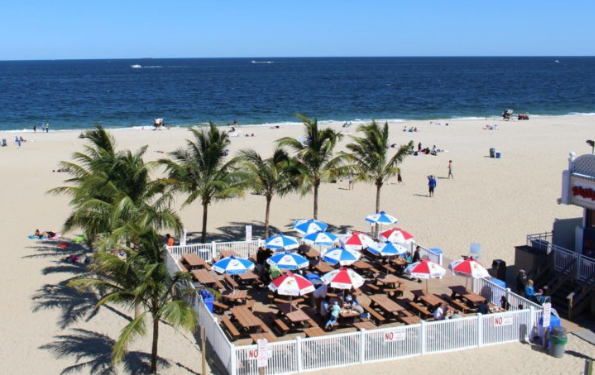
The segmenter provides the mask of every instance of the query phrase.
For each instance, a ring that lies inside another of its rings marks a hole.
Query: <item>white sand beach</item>
[[[403,183],[397,184],[396,178],[382,188],[381,209],[401,219],[399,226],[415,235],[417,242],[427,247],[439,247],[451,259],[467,254],[471,243],[481,243],[481,260],[488,268],[494,259],[501,259],[511,266],[514,261],[514,246],[524,244],[527,234],[551,231],[553,220],[582,216],[582,208],[557,204],[560,193],[562,171],[567,168],[568,152],[575,151],[578,155],[592,151],[585,141],[593,137],[593,117],[574,117],[568,116],[505,122],[500,119],[441,121],[441,125],[424,121],[391,124],[391,143],[404,144],[411,140],[426,147],[444,149],[437,156],[423,155],[407,157],[401,167]],[[103,346],[116,339],[126,320],[124,316],[104,307],[90,320],[81,319],[65,324],[61,309],[53,307],[58,299],[69,305],[68,293],[60,294],[57,288],[47,288],[75,275],[69,265],[59,261],[63,256],[53,243],[27,239],[35,229],[59,231],[69,212],[67,197],[46,195],[49,189],[63,185],[66,173],[53,172],[61,160],[71,160],[72,152],[83,149],[84,141],[74,132],[22,133],[27,142],[18,147],[13,141],[15,133],[0,134],[0,138],[7,138],[9,146],[0,149],[0,164],[4,179],[2,196],[3,260],[0,264],[4,301],[0,309],[3,324],[0,357],[3,374],[58,374],[77,363],[77,349],[79,364],[93,359],[93,353],[109,354]],[[477,372],[484,374],[518,373],[529,374],[581,374],[585,356],[595,356],[595,346],[571,335],[567,347],[573,354],[568,353],[561,359],[550,357],[529,344],[513,343],[472,350],[327,370],[326,374],[353,374],[363,370],[381,374],[414,372],[418,374]],[[375,187],[356,183],[353,190],[348,190],[348,181],[322,185],[318,218],[340,229],[370,230],[363,217],[374,213]],[[261,235],[265,206],[263,197],[247,193],[245,197],[213,204],[209,210],[209,238],[226,241],[244,238],[244,225],[253,225],[255,236]],[[155,160],[184,145],[190,133],[181,127],[168,130],[112,130],[120,149],[135,149],[148,144],[147,160]],[[163,324],[158,353],[172,365],[163,374],[201,373],[200,355],[193,337],[177,333]],[[238,127],[240,136],[231,138],[230,154],[248,147],[268,156],[275,146],[275,140],[284,136],[303,137],[302,126],[282,126],[278,129],[263,127]],[[272,204],[271,223],[275,230],[288,231],[294,219],[312,217],[312,196],[289,195],[283,198],[275,197]],[[198,242],[202,213],[200,205],[196,203],[179,211],[191,238]],[[70,354],[43,349],[48,346],[64,347],[61,343],[73,335],[78,337],[78,346],[70,348]],[[139,339],[130,349],[150,355],[150,339]],[[427,175],[436,175],[438,180],[435,197],[427,197]],[[454,179],[447,179],[449,159],[454,163]],[[489,158],[490,147],[501,153],[501,158]],[[342,130],[351,136],[357,131],[357,124]],[[403,126],[419,128],[417,133],[403,132]],[[484,126],[498,124],[498,130],[484,130]],[[350,140],[341,141],[340,150]],[[67,233],[65,238],[72,237],[78,233]],[[89,373],[89,367],[80,372]]]

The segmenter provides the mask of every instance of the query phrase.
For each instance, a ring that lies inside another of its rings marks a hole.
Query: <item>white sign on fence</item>
[[[543,327],[548,327],[550,326],[551,308],[551,303],[544,303],[543,306]]]
[[[494,326],[504,326],[513,325],[514,322],[513,317],[514,316],[501,316],[499,317],[495,317],[494,320]]]
[[[246,225],[246,230],[245,228],[246,234],[246,242],[252,241],[252,226],[250,225]]]
[[[384,340],[385,342],[398,341],[404,341],[406,338],[406,332],[402,331],[390,331],[384,333]]]
[[[268,341],[265,339],[259,339],[257,342],[258,348],[257,363],[257,367],[266,367],[268,364]]]

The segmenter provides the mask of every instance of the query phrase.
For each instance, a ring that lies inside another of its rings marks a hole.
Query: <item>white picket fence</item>
[[[485,279],[473,280],[472,288],[474,292],[482,295],[495,304],[499,304],[502,296],[506,297],[511,306],[509,311],[495,314],[483,315],[443,321],[425,322],[415,325],[391,327],[311,338],[298,338],[291,340],[269,343],[267,365],[264,370],[265,374],[273,375],[295,373],[380,361],[384,361],[436,353],[442,353],[516,341],[523,341],[529,339],[536,328],[542,312],[541,306],[523,298],[506,289]],[[228,339],[217,320],[209,311],[200,298],[191,301],[199,316],[199,325],[206,328],[206,337],[229,375],[259,375],[257,345],[235,346]],[[221,250],[232,250],[241,256],[247,256],[261,245],[259,241],[254,241],[241,246],[236,243],[217,243],[168,248],[167,259],[168,270],[173,273],[181,270],[178,264],[182,251],[205,255],[204,259],[209,260]]]

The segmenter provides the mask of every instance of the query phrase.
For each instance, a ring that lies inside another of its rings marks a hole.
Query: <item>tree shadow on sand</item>
[[[150,362],[151,358],[150,354],[136,351],[130,351],[125,355],[122,365],[114,366],[111,362],[111,349],[114,345],[115,341],[109,337],[98,333],[82,329],[71,329],[73,333],[56,336],[54,342],[40,346],[39,349],[48,350],[54,354],[57,359],[72,358],[75,360],[75,364],[62,370],[60,374],[70,374],[82,372],[88,373],[94,375],[113,375],[119,373],[121,367],[125,374],[136,375],[148,374],[150,367]],[[171,367],[170,361],[158,358],[158,366],[167,368]]]

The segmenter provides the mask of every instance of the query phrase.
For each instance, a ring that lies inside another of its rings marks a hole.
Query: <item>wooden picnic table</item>
[[[359,317],[360,313],[358,311],[349,309],[341,309],[340,313],[340,317],[344,319],[354,318]]]
[[[309,259],[314,258],[314,259],[319,258],[321,254],[320,253],[319,251],[311,247],[310,247],[305,251],[301,251],[301,252],[305,257]]]
[[[398,313],[404,309],[403,307],[392,300],[386,295],[373,295],[369,297],[371,301],[371,307],[377,306],[387,314],[389,315],[398,315]],[[386,314],[385,317],[389,317]]]
[[[263,332],[261,333],[254,333],[250,334],[251,339],[252,339],[254,344],[257,344],[258,340],[261,339],[265,339],[269,342],[275,342],[276,340],[276,336],[269,332]]]
[[[221,250],[220,253],[220,259],[227,258],[233,255],[235,256],[235,252],[232,250]]]
[[[411,292],[414,296],[413,302],[421,301],[427,306],[433,308],[431,309],[435,309],[442,304],[446,304],[446,301],[445,301],[431,293],[421,289],[417,290],[412,290]]]
[[[325,274],[334,270],[335,269],[333,266],[328,263],[324,262],[319,262],[314,268],[318,271],[323,274]]]
[[[375,277],[375,281],[376,281],[381,284],[389,286],[395,288],[399,286],[397,284],[401,285],[404,281],[398,277],[392,274],[388,274],[386,275],[379,275]]]
[[[370,275],[376,271],[377,271],[374,267],[373,265],[368,262],[361,260],[357,260],[359,261],[354,262],[351,266],[357,270],[362,272],[364,274]]]
[[[239,280],[242,284],[246,284],[254,282],[260,283],[260,279],[258,275],[252,271],[250,270],[249,270],[241,274],[238,274],[237,276]]]
[[[205,269],[200,269],[196,270],[192,270],[191,273],[198,282],[207,286],[215,286],[218,288],[223,288],[223,286],[216,275],[210,272]]]
[[[246,290],[240,290],[236,289],[220,295],[220,299],[225,299],[231,302],[245,301],[246,300],[251,298]]]
[[[249,331],[254,330],[257,332],[261,332],[263,331],[267,332],[269,331],[264,322],[259,318],[252,313],[248,308],[244,307],[235,307],[231,309],[231,314],[233,317],[239,324],[242,328]]]
[[[300,309],[296,306],[292,304],[277,304],[277,307],[280,314],[287,319],[290,323],[294,324],[301,323],[308,321],[311,319],[304,311]]]
[[[459,285],[454,286],[448,286],[452,291],[451,298],[456,298],[458,297],[474,305],[478,305],[486,300],[485,298],[469,290],[467,290],[465,286]]]
[[[366,322],[360,322],[354,323],[354,326],[360,331],[363,329],[369,330],[378,328],[373,322],[369,321],[364,321]]]
[[[210,267],[206,261],[197,255],[195,254],[183,254],[182,256],[183,262],[187,264],[189,270],[205,268],[204,269],[210,270]]]
[[[322,328],[318,327],[309,327],[311,328],[306,328],[302,331],[306,334],[306,337],[315,337],[324,336],[326,333]]]

